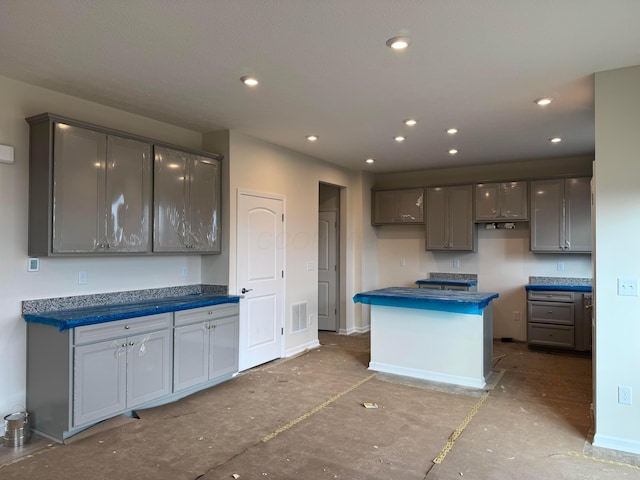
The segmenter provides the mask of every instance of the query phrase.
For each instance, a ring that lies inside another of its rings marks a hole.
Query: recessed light
[[[308,141],[313,142],[317,141],[319,137],[315,135],[307,135],[306,138]]]
[[[458,150],[456,149],[450,149],[448,153],[452,155],[454,155],[458,153]]]
[[[535,100],[534,99],[534,103],[540,106],[544,106],[549,105],[552,101],[554,99],[547,97],[543,97]]]
[[[559,143],[563,140],[562,139],[561,137],[554,137],[549,139],[549,141],[552,143]]]
[[[239,79],[246,85],[252,87],[257,86],[259,82],[258,81],[255,77],[246,75],[247,76],[243,76]]]
[[[368,164],[372,164],[376,161],[372,158],[369,158],[364,161]]]
[[[395,50],[402,50],[406,49],[409,45],[410,41],[409,37],[403,36],[397,36],[391,38],[387,40],[386,45]]]
[[[419,122],[415,119],[407,119],[403,121],[404,124],[408,126],[414,126]]]
[[[446,131],[449,135],[453,135],[457,133],[458,133],[458,129],[454,127],[447,129],[447,131]]]
[[[405,141],[406,137],[402,136],[397,136],[393,139],[397,142],[400,143],[404,141]]]

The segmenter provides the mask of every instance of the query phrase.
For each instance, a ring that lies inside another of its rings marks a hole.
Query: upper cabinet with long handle
[[[590,178],[583,178],[555,179],[536,181],[532,181],[530,185],[531,222],[530,227],[530,248],[532,252],[586,253],[590,253],[592,248],[591,237],[591,197]]]
[[[34,256],[77,254],[146,253],[151,251],[151,143],[114,134],[96,127],[49,114],[43,114],[26,119],[30,125],[30,164],[29,255]]]
[[[154,168],[154,233],[153,252],[164,252],[219,253],[221,243],[220,197],[220,159],[216,156],[209,157],[162,146],[156,146]]]
[[[474,218],[476,222],[503,222],[524,221],[528,220],[527,182],[515,182],[487,183],[475,185],[475,216]]]
[[[426,188],[426,250],[445,251],[475,251],[475,231],[472,214],[472,201],[473,193],[471,184],[466,186],[434,187]]]

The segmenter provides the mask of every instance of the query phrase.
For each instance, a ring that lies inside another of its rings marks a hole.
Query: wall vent
[[[299,332],[307,329],[308,325],[307,318],[307,302],[302,302],[291,305],[292,333]]]

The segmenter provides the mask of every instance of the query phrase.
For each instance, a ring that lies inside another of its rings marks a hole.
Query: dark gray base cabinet
[[[583,293],[570,291],[528,291],[527,329],[527,341],[529,346],[533,347],[582,351],[589,350],[591,345],[591,330],[590,319],[584,318],[583,299]]]
[[[27,322],[27,409],[30,413],[34,431],[50,439],[60,442],[100,421],[141,408],[147,408],[171,402],[195,392],[232,378],[238,372],[238,304],[224,304],[172,313],[167,313],[79,327],[60,332],[52,326]]]

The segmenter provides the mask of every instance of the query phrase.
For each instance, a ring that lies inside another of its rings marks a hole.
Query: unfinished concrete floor
[[[640,457],[590,447],[591,359],[532,352],[520,343],[495,343],[493,384],[485,391],[452,388],[444,385],[379,374],[366,370],[369,359],[369,335],[346,336],[320,333],[322,347],[288,360],[276,361],[248,371],[226,383],[165,406],[138,411],[139,419],[115,418],[72,438],[66,445],[56,445],[38,437],[22,448],[0,447],[0,479],[40,478],[49,480],[76,479],[165,479],[169,480],[220,479],[338,479],[361,480],[462,479],[640,479]],[[375,403],[378,408],[364,408],[365,401]]]

